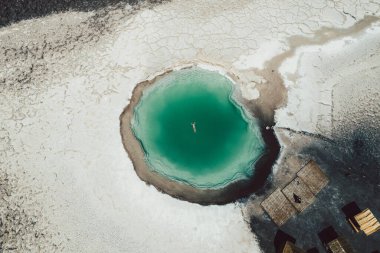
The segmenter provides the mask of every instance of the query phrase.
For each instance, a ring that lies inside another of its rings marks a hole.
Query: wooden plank
[[[261,205],[263,208],[268,214],[273,221],[275,223],[279,226],[285,224],[287,220],[297,213],[297,211],[281,191],[281,189],[277,189],[262,202]]]
[[[352,226],[356,233],[359,233],[360,231],[355,224],[351,219],[348,219],[349,222],[351,226]]]
[[[282,191],[284,194],[296,209],[300,212],[301,212],[305,209],[316,200],[314,195],[309,188],[303,181],[301,178],[297,177],[285,187]],[[294,194],[299,197],[300,197],[300,203],[297,203],[294,197]]]
[[[328,178],[320,168],[316,162],[312,160],[311,159],[297,174],[297,176],[301,178],[303,180],[313,193],[315,195],[319,193],[328,183]]]
[[[363,230],[364,232],[367,236],[372,234],[378,231],[379,229],[380,231],[380,223],[376,223],[374,226],[367,229]]]
[[[376,218],[372,216],[372,218],[370,219],[366,219],[365,222],[364,221],[361,225],[360,223],[360,228],[363,230],[370,226],[371,226],[377,222],[377,219]]]
[[[354,216],[355,220],[359,222],[360,219],[362,219],[372,213],[368,208],[364,210],[360,213]]]
[[[377,219],[371,214],[367,216],[362,218],[362,219],[357,220],[358,224],[361,226],[362,226],[370,221],[370,220],[375,219]]]
[[[362,230],[367,236],[379,230],[380,228],[380,224],[376,218],[371,211],[367,208],[360,213],[354,216],[355,219],[359,225],[360,226],[360,230]]]

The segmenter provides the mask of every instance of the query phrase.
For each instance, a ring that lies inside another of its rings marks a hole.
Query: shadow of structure
[[[354,228],[359,227],[359,225],[354,218],[355,216],[361,212],[361,210],[354,200],[353,201],[343,207],[342,210],[345,215],[346,220],[352,227],[357,233],[358,231]]]
[[[318,233],[318,237],[319,237],[325,249],[328,253],[353,253],[352,249],[348,244],[345,239],[338,235],[334,228],[330,226]]]
[[[275,252],[278,253],[319,253],[317,249],[315,248],[310,249],[307,251],[305,251],[299,248],[295,245],[296,241],[296,239],[283,231],[282,230],[278,230],[275,236],[274,240]]]
[[[317,248],[314,248],[307,250],[306,253],[319,253],[318,249]]]
[[[357,205],[355,201],[353,201],[343,207],[342,210],[346,217],[346,219],[349,219],[353,217],[361,212],[361,210],[358,205]]]
[[[334,228],[331,226],[329,226],[318,233],[318,236],[321,241],[323,245],[327,245],[329,242],[333,241],[333,240],[338,238],[338,235]]]
[[[286,243],[286,242],[290,242],[295,245],[296,239],[286,233],[281,230],[278,230],[275,236],[274,240],[274,244],[276,252],[277,253],[283,252],[284,247]]]

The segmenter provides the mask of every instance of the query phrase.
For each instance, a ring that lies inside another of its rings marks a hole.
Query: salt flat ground
[[[359,140],[360,147],[367,147],[364,153],[378,161],[379,150],[371,144],[379,139],[379,80],[378,69],[380,62],[379,2],[373,1],[314,1],[308,4],[291,1],[174,1],[152,6],[142,3],[138,10],[123,4],[88,12],[64,12],[21,22],[0,28],[0,197],[0,248],[7,252],[261,252],[253,227],[249,227],[247,217],[253,213],[250,202],[220,206],[201,206],[174,199],[141,182],[137,177],[122,145],[119,130],[119,115],[127,104],[135,85],[167,68],[194,61],[205,62],[221,66],[241,78],[240,89],[247,101],[258,99],[264,86],[272,84],[259,74],[266,71],[279,74],[288,90],[287,103],[279,106],[275,116],[278,135],[285,128],[300,134],[312,135],[322,139]],[[280,173],[284,157],[302,151],[307,142],[282,138],[283,154],[274,167],[274,173]],[[371,183],[376,195],[379,180]],[[265,252],[273,250],[266,243]]]

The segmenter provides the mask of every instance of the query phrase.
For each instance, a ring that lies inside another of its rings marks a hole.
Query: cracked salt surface
[[[292,1],[191,1],[175,0],[150,8],[144,3],[136,10],[127,5],[119,5],[90,12],[65,12],[33,20],[26,20],[0,29],[0,170],[19,178],[16,188],[31,189],[21,202],[14,197],[9,199],[9,203],[0,200],[0,207],[14,206],[37,218],[36,229],[29,229],[23,217],[17,225],[1,213],[0,217],[8,222],[8,226],[21,229],[28,240],[22,240],[16,233],[7,238],[0,233],[0,244],[4,251],[33,252],[260,252],[259,244],[242,217],[239,205],[213,206],[204,207],[171,198],[142,183],[135,174],[132,165],[122,147],[119,131],[119,116],[131,95],[134,85],[160,71],[186,62],[199,61],[215,64],[242,78],[242,92],[259,104],[266,87],[272,87],[273,83],[265,73],[278,73],[278,69],[266,69],[281,64],[270,60],[292,48],[287,39],[297,35],[311,37],[323,27],[342,29],[351,27],[368,15],[379,16],[379,3],[359,1],[314,1],[310,4]],[[341,118],[339,100],[346,91],[339,83],[348,81],[345,76],[348,71],[361,69],[354,73],[370,78],[368,85],[376,96],[378,75],[371,75],[371,69],[379,66],[377,22],[372,28],[352,37],[343,37],[338,41],[345,41],[339,50],[330,50],[328,44],[314,47],[314,51],[306,51],[293,57],[299,63],[298,74],[292,75],[281,72],[289,89],[287,105],[276,113],[278,126],[329,136],[339,129],[339,122],[348,117]],[[39,250],[31,234],[45,227],[50,231],[45,241],[38,241]],[[320,94],[319,100],[306,102],[305,94]],[[368,106],[374,94],[359,105]],[[331,94],[338,98],[331,101]],[[329,113],[336,102],[336,109]],[[353,57],[347,60],[346,53]],[[269,49],[276,53],[265,53]],[[37,190],[43,194],[32,194]]]
[[[289,89],[287,106],[278,110],[276,114],[277,127],[288,127],[294,130],[305,131],[315,134],[322,134],[330,139],[334,133],[334,128],[345,124],[339,121],[342,116],[331,114],[336,112],[340,105],[344,105],[348,99],[347,94],[334,97],[334,93],[338,86],[345,88],[348,93],[352,93],[352,85],[357,89],[362,90],[369,90],[366,84],[368,77],[374,81],[377,77],[369,75],[365,72],[374,72],[379,65],[380,23],[376,22],[371,26],[355,36],[345,36],[339,39],[335,39],[323,45],[315,45],[302,47],[296,51],[295,56],[285,61],[280,70]],[[378,108],[372,99],[370,91],[367,99],[353,103],[356,107],[360,106],[364,107],[369,106],[369,111],[373,105],[378,113]],[[359,76],[355,84],[351,83],[353,79],[346,76]],[[346,115],[345,119],[354,118],[358,119],[359,115]],[[379,121],[379,115],[373,114],[373,121]],[[379,86],[368,84],[375,89]],[[337,108],[333,106],[335,99],[340,101],[335,101]]]

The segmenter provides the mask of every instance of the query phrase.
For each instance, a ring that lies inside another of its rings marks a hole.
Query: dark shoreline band
[[[129,103],[120,116],[120,129],[123,145],[128,154],[132,162],[137,175],[145,182],[154,186],[160,191],[170,195],[171,196],[183,200],[204,205],[217,204],[225,204],[230,203],[256,192],[264,186],[271,171],[272,166],[279,154],[280,146],[272,128],[267,128],[258,117],[261,134],[266,146],[264,153],[254,165],[254,173],[253,177],[247,180],[241,180],[230,183],[226,187],[218,189],[199,189],[186,184],[171,180],[150,169],[144,159],[145,154],[139,142],[133,133],[131,126],[131,120],[133,116],[133,112],[135,107],[138,103],[142,95],[144,90],[156,82],[160,78],[173,71],[173,68],[157,76],[151,80],[144,81],[136,85],[134,89]]]

